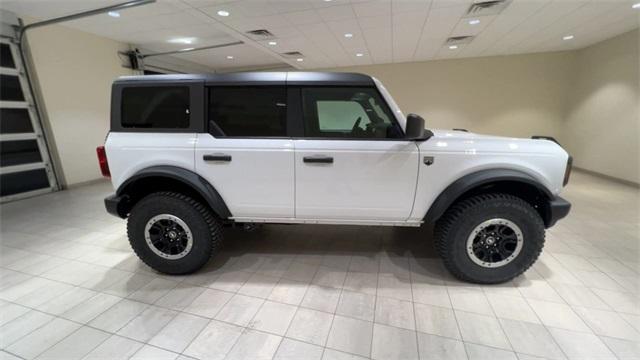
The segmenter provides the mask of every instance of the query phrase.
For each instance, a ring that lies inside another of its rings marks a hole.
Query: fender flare
[[[127,196],[127,188],[138,181],[146,178],[155,177],[161,177],[168,178],[179,181],[190,187],[198,193],[207,203],[217,216],[223,219],[229,219],[232,215],[223,199],[217,191],[209,182],[199,175],[189,170],[174,166],[166,166],[162,165],[149,167],[141,170],[121,184],[116,191],[116,195],[122,197]]]
[[[440,218],[449,207],[463,194],[477,187],[496,182],[502,182],[507,181],[523,183],[534,187],[549,200],[554,198],[553,194],[542,184],[529,174],[521,171],[509,169],[488,169],[468,174],[458,179],[445,188],[431,205],[424,218],[425,222],[433,223]]]

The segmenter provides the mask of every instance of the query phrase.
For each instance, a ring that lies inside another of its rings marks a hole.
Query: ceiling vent
[[[290,52],[286,52],[281,54],[284,58],[288,58],[292,59],[297,58],[303,58],[304,56],[301,52],[297,51],[292,51]]]
[[[247,31],[246,34],[250,35],[248,36],[255,40],[269,40],[275,38],[274,34],[265,29],[256,29],[258,30],[255,30]]]
[[[469,8],[465,17],[474,17],[483,16],[496,15],[500,13],[510,4],[510,0],[489,0],[485,1],[479,0],[481,1],[475,1]]]
[[[461,45],[470,43],[474,38],[474,36],[454,36],[456,37],[451,37],[447,39],[446,44],[449,45]]]

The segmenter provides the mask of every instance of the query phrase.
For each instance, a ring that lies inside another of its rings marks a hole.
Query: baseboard
[[[84,186],[102,183],[104,182],[108,182],[110,180],[103,178],[97,178],[99,179],[94,179],[77,183],[71,184],[73,185],[68,185],[64,187],[64,190],[68,189],[72,189]]]
[[[625,185],[630,186],[636,188],[640,188],[640,183],[638,183],[604,174],[594,171],[574,166],[572,170],[582,172],[593,176],[612,181]]]

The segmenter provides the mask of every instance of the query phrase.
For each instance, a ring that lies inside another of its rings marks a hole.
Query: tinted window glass
[[[393,118],[391,112],[376,90],[371,88],[356,88],[352,87],[336,88],[306,88],[302,88],[305,129],[305,137],[346,138],[370,138],[374,139],[387,138],[402,138],[402,133]]]
[[[11,68],[15,68],[15,64],[10,48],[8,44],[0,44],[0,66],[2,67]]]
[[[217,127],[225,136],[268,137],[286,137],[286,87],[269,87],[211,87],[209,93],[209,117],[212,127]]]
[[[33,128],[30,119],[29,113],[27,109],[15,108],[2,108],[0,111],[0,134],[19,133],[28,133],[33,132]]]
[[[122,92],[122,112],[121,116],[122,126],[126,128],[160,128],[164,129],[179,128],[188,128],[190,115],[189,102],[189,88],[186,86],[166,86],[162,87],[136,87],[124,88]]]
[[[0,75],[0,100],[9,101],[25,101],[24,97],[19,80],[17,76],[9,75]]]

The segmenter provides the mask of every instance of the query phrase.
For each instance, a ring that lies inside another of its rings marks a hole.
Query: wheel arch
[[[555,197],[549,190],[532,176],[524,172],[510,169],[488,169],[465,175],[452,183],[440,193],[427,212],[424,218],[425,222],[434,223],[456,202],[468,197],[484,193],[495,192],[506,193],[519,197],[526,201],[536,209],[547,227],[552,226],[551,214],[549,203]]]
[[[162,191],[170,191],[184,193],[193,197],[208,205],[217,216],[221,219],[227,219],[232,216],[226,204],[221,196],[215,188],[206,180],[199,175],[189,170],[174,166],[161,166],[153,166],[140,170],[121,184],[116,191],[116,195],[125,199],[122,204],[118,209],[118,215],[125,218],[133,206],[142,198],[151,193]]]

